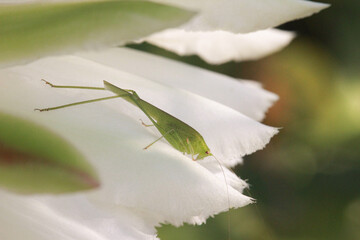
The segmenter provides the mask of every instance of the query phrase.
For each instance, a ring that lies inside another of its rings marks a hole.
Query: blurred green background
[[[245,164],[234,169],[242,179],[247,179],[252,186],[247,194],[257,199],[257,203],[247,207],[231,211],[231,240],[279,239],[283,240],[318,239],[360,239],[360,46],[360,0],[327,0],[333,6],[312,17],[286,24],[280,28],[297,32],[298,36],[294,42],[283,51],[258,61],[241,63],[229,63],[218,66],[208,65],[195,56],[182,58],[147,44],[137,45],[132,47],[162,55],[239,78],[256,80],[262,83],[265,88],[279,95],[280,99],[270,110],[265,121],[266,124],[283,128],[265,149],[245,158]],[[196,239],[201,240],[223,240],[227,238],[228,221],[226,212],[210,220],[203,226],[186,226],[179,228],[164,226],[159,229],[161,239],[170,240]]]

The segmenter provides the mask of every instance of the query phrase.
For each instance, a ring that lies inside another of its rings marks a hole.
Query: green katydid
[[[151,126],[155,126],[161,134],[162,136],[144,148],[147,149],[162,138],[165,138],[174,148],[183,153],[191,154],[193,160],[200,160],[208,156],[213,156],[220,166],[225,182],[227,195],[228,207],[230,210],[230,202],[228,185],[224,170],[221,164],[210,151],[210,150],[201,134],[193,128],[184,122],[140,98],[134,90],[122,89],[106,81],[103,81],[104,87],[66,86],[55,85],[43,79],[42,80],[47,84],[55,88],[74,88],[79,89],[102,90],[107,90],[112,92],[116,95],[113,96],[95,99],[68,104],[55,107],[40,109],[34,109],[41,112],[43,111],[47,111],[99,101],[110,99],[118,98],[120,97],[139,108],[149,119],[154,125],[147,125],[142,122],[143,125],[147,127]],[[228,215],[229,219],[229,224],[228,235],[230,240],[230,215]]]
[[[69,104],[50,108],[40,109],[35,109],[41,111],[48,111],[82,104],[111,99],[120,97],[139,108],[149,119],[153,125],[147,125],[143,123],[144,126],[155,126],[161,134],[162,136],[155,141],[144,148],[145,150],[161,139],[164,138],[176,149],[182,153],[191,155],[193,160],[199,160],[212,155],[208,146],[200,133],[184,122],[149,103],[140,98],[134,90],[129,90],[120,88],[104,80],[104,88],[75,86],[63,86],[55,85],[47,81],[43,80],[47,84],[55,88],[71,88],[99,90],[108,90],[117,95],[114,96],[101,98]]]

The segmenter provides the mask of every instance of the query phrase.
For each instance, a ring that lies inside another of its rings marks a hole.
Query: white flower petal
[[[144,228],[144,220],[127,210],[119,207],[117,211],[123,214],[116,214],[109,211],[103,211],[97,206],[92,203],[85,197],[80,195],[43,197],[28,197],[13,195],[0,191],[0,222],[1,226],[0,231],[0,238],[14,240],[18,239],[37,240],[103,240],[121,239],[132,240],[147,240],[151,239],[156,240],[155,228],[148,229]],[[143,232],[139,229],[145,230]],[[146,223],[151,226],[152,224]]]
[[[249,81],[235,79],[228,76],[216,73],[182,63],[139,51],[123,48],[111,49],[98,52],[89,52],[78,55],[110,67],[125,71],[165,85],[169,85],[176,88],[180,88],[201,96],[211,99],[230,107],[254,119],[259,121],[263,119],[267,110],[278,98],[275,94],[267,91],[258,86],[248,83]]]
[[[203,114],[201,119],[208,118],[214,123],[214,116],[221,118],[222,114],[226,115],[239,126],[244,123],[242,135],[233,138],[245,146],[240,151],[253,151],[258,147],[262,147],[268,138],[260,139],[262,134],[273,134],[276,130],[262,125],[241,115],[235,111],[217,103],[189,93],[159,85],[126,73],[77,57],[63,57],[42,60],[29,65],[1,71],[0,110],[24,116],[47,126],[65,137],[81,150],[98,170],[103,185],[100,190],[89,195],[92,201],[108,210],[116,212],[118,207],[130,209],[157,222],[168,222],[178,226],[187,221],[193,223],[194,219],[205,219],[228,208],[225,182],[206,168],[186,157],[165,142],[159,142],[146,151],[141,149],[155,139],[138,121],[134,121],[122,113],[127,110],[132,114],[138,110],[120,99],[45,113],[32,112],[33,108],[62,104],[100,96],[99,92],[89,91],[54,89],[47,88],[39,81],[40,77],[62,84],[101,85],[100,79],[116,79],[119,86],[136,89],[146,99],[160,105],[167,111],[188,119],[191,125],[200,118],[192,117],[192,106],[196,105],[196,109],[206,109],[204,105],[208,105],[209,113]],[[250,203],[251,199],[243,195],[237,190],[229,186],[229,195],[232,207],[239,207]],[[203,137],[209,138],[209,144],[217,148],[218,135],[215,140],[212,130]],[[250,146],[245,140],[238,139],[250,134],[252,138],[259,138],[260,142],[255,141],[254,146]],[[185,105],[179,107],[179,101]],[[194,127],[199,127],[201,123]]]
[[[237,33],[245,33],[274,27],[286,22],[297,19],[309,16],[322,10],[328,7],[330,5],[316,2],[299,0],[203,0],[193,1],[189,0],[185,1],[171,0],[157,0],[157,2],[162,2],[199,11],[199,14],[183,27],[187,30],[196,31],[201,31],[224,30]]]
[[[274,29],[270,29],[244,34],[236,34],[224,31],[196,32],[190,32],[179,29],[170,29],[159,33],[156,33],[146,38],[145,40],[150,43],[176,53],[182,56],[196,54],[206,61],[211,64],[221,64],[229,61],[233,61],[255,60],[266,56],[280,50],[284,47],[289,44],[294,37],[294,34],[290,32]]]
[[[123,88],[136,90],[141,97],[163,110],[182,120],[200,132],[212,151],[222,162],[226,163],[263,148],[268,142],[273,135],[277,133],[276,129],[261,124],[249,118],[234,110],[219,103],[186,91],[156,83],[91,61],[79,58],[70,57],[66,58],[51,59],[41,62],[42,64],[33,64],[31,70],[38,68],[40,70],[43,68],[49,69],[53,72],[60,72],[62,67],[66,66],[66,69],[71,69],[74,64],[80,67],[85,66],[92,69],[86,71],[91,74],[91,79],[87,79],[88,85],[91,80],[96,84],[99,84],[99,79],[105,79]],[[139,110],[133,107],[126,107],[130,105],[123,101],[118,101],[125,104],[124,108],[128,108],[128,113],[137,120],[141,118],[146,121],[146,116]],[[85,71],[85,69],[78,69],[78,71]],[[67,75],[71,80],[71,76]],[[80,80],[75,80],[80,83]]]
[[[226,180],[229,185],[241,192],[243,192],[244,189],[249,187],[249,186],[246,181],[245,181],[241,179],[233,172],[229,169],[221,166],[215,159],[211,158],[207,158],[199,162],[199,165],[200,164],[218,177],[220,180],[224,180],[224,174],[225,176]]]

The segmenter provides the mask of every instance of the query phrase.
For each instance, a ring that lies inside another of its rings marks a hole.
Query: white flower
[[[107,80],[121,87],[136,90],[139,96],[192,126],[201,133],[214,155],[226,166],[233,166],[242,161],[241,157],[264,147],[278,130],[258,122],[277,97],[258,86],[247,81],[240,81],[221,75],[132,50],[117,48],[94,52],[79,53],[72,55],[45,58],[29,64],[0,70],[0,111],[28,118],[53,130],[76,146],[98,170],[102,185],[95,191],[62,196],[18,196],[0,191],[0,239],[102,240],[123,239],[156,239],[155,227],[162,223],[169,223],[179,227],[182,223],[201,224],[209,217],[233,207],[243,207],[253,200],[241,193],[248,185],[225,167],[225,178],[217,161],[210,157],[196,162],[180,153],[164,141],[159,141],[146,151],[142,149],[159,136],[156,130],[143,127],[139,120],[147,121],[146,116],[138,109],[119,99],[111,100],[43,113],[33,112],[33,108],[43,108],[110,95],[111,93],[99,91],[67,89],[51,89],[40,81],[42,77],[56,84],[69,85],[102,86],[102,80]],[[212,30],[221,28],[239,33],[272,27],[290,19],[306,16],[321,9],[317,4],[293,0],[275,1],[271,5],[270,1],[258,1],[257,5],[246,1],[170,1],[192,9],[200,10],[200,14],[185,28]],[[237,59],[261,57],[259,52],[247,51],[247,55],[235,53]],[[208,56],[215,63],[233,58],[219,54]],[[241,8],[240,12],[231,11],[241,3],[252,8],[254,12]],[[238,37],[248,45],[247,37],[219,31],[217,33]],[[263,17],[251,17],[256,9],[264,12],[256,12]],[[280,45],[275,44],[266,51],[272,51]],[[191,48],[192,53],[198,53],[199,48]],[[261,34],[275,30],[264,30]],[[215,7],[219,10],[215,15]]]
[[[124,219],[123,214],[127,212],[145,226],[144,234],[151,228],[150,235],[155,233],[153,227],[162,222],[167,222],[178,226],[185,222],[192,223],[202,223],[207,217],[228,209],[226,186],[219,167],[214,159],[208,159],[195,162],[180,153],[165,142],[159,142],[146,151],[141,149],[157,137],[143,127],[138,119],[148,120],[141,112],[120,99],[91,104],[45,113],[34,112],[33,108],[51,106],[109,95],[93,91],[54,89],[48,88],[39,79],[44,78],[53,82],[62,84],[102,86],[101,79],[107,79],[119,86],[136,90],[140,96],[193,126],[202,134],[214,154],[222,161],[227,162],[263,147],[278,130],[263,125],[224,105],[180,88],[170,87],[81,57],[66,56],[40,60],[28,65],[1,70],[0,110],[25,117],[48,127],[70,141],[85,154],[87,158],[98,170],[102,184],[101,188],[78,198],[72,196],[64,197],[69,205],[73,200],[76,207],[80,202],[87,206],[74,212],[66,209],[74,207],[66,205],[63,210],[62,200],[57,197],[38,197],[25,199],[5,194],[11,201],[33,206],[34,202],[52,213],[49,217],[55,221],[54,225],[74,221],[83,228],[89,229],[104,238],[107,233],[93,227],[86,221],[75,220],[85,218],[87,212],[97,212],[115,221],[110,217]],[[231,207],[240,207],[250,203],[251,199],[241,194],[242,189],[248,185],[229,171],[225,171],[230,184],[229,193]],[[114,50],[114,56],[108,60],[127,59],[126,55],[120,55]],[[83,236],[76,235],[78,239],[91,239],[86,230]],[[79,235],[78,229],[62,233],[71,238],[74,231]],[[64,211],[69,213],[64,220]],[[136,232],[142,229],[135,226]],[[239,134],[233,134],[235,129]],[[39,211],[30,207],[34,212]]]

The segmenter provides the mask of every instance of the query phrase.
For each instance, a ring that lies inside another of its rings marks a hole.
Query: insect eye
[[[209,154],[209,151],[204,152],[207,154]]]

